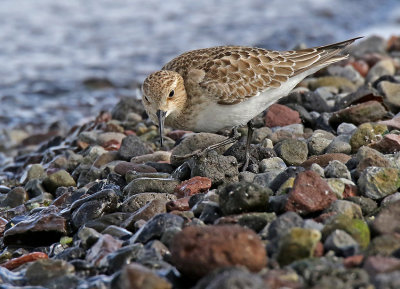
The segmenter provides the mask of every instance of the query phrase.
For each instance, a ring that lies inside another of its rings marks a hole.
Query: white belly
[[[322,68],[323,67],[315,67],[315,68],[304,72],[294,77],[290,78],[287,82],[283,83],[281,87],[277,88],[270,88],[240,103],[231,105],[225,105],[215,104],[204,109],[198,114],[194,130],[198,132],[215,132],[226,128],[230,128],[234,126],[239,126],[245,124],[255,117],[281,98],[287,95],[299,82],[307,76]]]

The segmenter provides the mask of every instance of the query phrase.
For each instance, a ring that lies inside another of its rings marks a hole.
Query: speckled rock
[[[336,200],[336,196],[331,190],[327,183],[316,173],[312,171],[306,171],[301,173],[297,176],[295,180],[294,185],[288,196],[287,202],[284,208],[288,211],[294,211],[300,214],[306,214],[314,212],[320,211],[328,207],[332,202]]]
[[[140,220],[148,221],[149,220],[153,217],[158,214],[166,213],[166,200],[154,199],[149,202],[141,208],[135,211],[134,212],[130,217],[121,224],[122,227],[127,229],[133,232],[135,231],[135,222],[139,221]],[[132,208],[127,207],[129,208],[124,207],[123,210],[128,211]]]
[[[328,166],[325,167],[324,171],[325,177],[330,178],[343,178],[351,180],[351,175],[345,164],[344,164],[341,162],[336,160],[332,160],[334,161],[329,162]]]
[[[347,216],[352,219],[357,218],[362,219],[363,217],[362,211],[360,206],[357,204],[353,202],[345,200],[337,200],[332,203],[330,207],[325,210],[326,213],[330,213],[332,212],[338,215],[343,215]]]
[[[134,135],[129,135],[122,140],[121,146],[118,151],[120,157],[125,160],[129,161],[132,157],[148,154],[153,152],[138,136]]]
[[[308,148],[310,155],[319,155],[323,154],[326,148],[327,148],[334,138],[334,135],[328,132],[321,130],[318,130],[314,131],[311,137],[307,139]]]
[[[281,266],[287,265],[297,260],[313,257],[313,254],[317,244],[321,238],[321,234],[318,230],[298,228],[295,227],[290,230],[289,233],[285,235],[281,241],[281,243],[277,260]]]
[[[357,254],[359,250],[359,246],[358,244],[349,234],[342,230],[334,230],[327,238],[324,243],[324,247],[326,251],[332,250],[337,256],[344,257],[352,256]]]
[[[350,154],[351,152],[351,146],[349,142],[350,141],[345,141],[341,139],[338,137],[332,140],[332,142],[326,147],[325,152],[326,153],[330,154],[331,153],[337,153]]]
[[[400,135],[394,134],[387,134],[382,137],[384,138],[370,145],[370,146],[375,149],[382,153],[386,154],[390,154],[395,153],[400,151]]]
[[[143,164],[139,164],[123,161],[121,161],[115,166],[114,171],[117,173],[123,176],[125,176],[127,172],[132,171],[139,173],[153,173],[158,172],[154,168]]]
[[[204,155],[199,158],[194,158],[190,159],[189,164],[191,171],[191,177],[199,176],[204,177],[211,179],[213,185],[217,186],[223,183],[227,183],[234,182],[238,181],[238,164],[236,158],[232,156],[223,156],[218,154],[214,151],[211,151],[205,155]]]
[[[375,200],[380,199],[397,191],[400,186],[400,170],[393,168],[371,167],[367,167],[361,174],[358,181],[358,185],[363,196],[371,198]]]
[[[183,182],[177,186],[175,188],[175,194],[179,197],[184,197],[193,195],[199,193],[206,192],[210,189],[212,184],[211,179],[205,177],[201,177],[197,176]]]
[[[289,108],[289,107],[279,104],[272,104],[268,109],[265,116],[265,125],[268,127],[284,126],[297,123],[301,123],[301,120],[298,112]]]
[[[144,206],[149,202],[156,199],[167,202],[170,201],[176,200],[177,198],[175,195],[166,193],[140,193],[138,194],[132,195],[132,196],[128,198],[121,204],[120,209],[121,211],[126,212],[134,212],[138,210]]]
[[[268,199],[272,192],[269,188],[264,188],[258,185],[244,182],[229,185],[223,188],[219,193],[219,201],[220,207],[224,215],[234,214],[246,212],[257,212],[255,211],[265,212],[268,207]]]
[[[138,178],[131,181],[124,189],[124,194],[130,196],[141,193],[149,192],[153,192],[166,193],[170,194],[174,193],[175,187],[181,183],[174,179],[149,178]]]
[[[284,160],[287,165],[299,165],[304,162],[307,158],[308,152],[307,144],[304,142],[299,140],[293,139],[287,139],[282,141],[275,145],[274,149],[282,160]]]
[[[352,147],[353,152],[356,152],[361,146],[370,144],[382,138],[382,135],[387,132],[387,127],[388,126],[379,124],[373,123],[362,123],[354,133],[351,138],[350,143]]]
[[[176,234],[171,250],[172,260],[180,272],[193,278],[199,278],[209,273],[214,269],[239,265],[247,267],[251,271],[257,272],[265,267],[267,259],[265,248],[257,235],[251,230],[234,225],[225,225],[221,226],[191,227],[184,228],[181,233]]]
[[[390,167],[391,165],[390,161],[381,153],[377,151],[376,150],[366,146],[362,146],[358,151],[356,155],[357,160],[358,162],[356,170],[360,173],[363,171],[368,167]]]
[[[330,154],[326,154],[317,156],[313,156],[301,164],[301,166],[307,169],[311,167],[311,165],[315,163],[319,165],[324,168],[333,160],[337,160],[345,164],[346,163],[351,159],[351,156],[345,154],[339,153],[332,153]]]
[[[8,191],[6,198],[2,201],[0,206],[3,207],[9,207],[13,208],[23,204],[29,199],[29,195],[28,194],[23,187],[16,187],[9,192]]]

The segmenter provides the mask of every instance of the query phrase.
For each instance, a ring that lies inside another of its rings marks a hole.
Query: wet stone
[[[137,164],[129,162],[121,161],[115,166],[114,171],[119,174],[123,176],[124,176],[128,173],[126,172],[133,171],[139,173],[154,173],[158,172],[152,167],[145,165],[141,164]]]
[[[165,193],[169,194],[173,194],[176,186],[181,183],[177,180],[169,178],[161,179],[163,178],[137,178],[130,182],[124,189],[124,194],[130,196],[135,195],[140,193],[151,192]]]
[[[134,212],[138,210],[144,206],[148,203],[156,199],[165,202],[174,201],[178,198],[176,196],[172,194],[162,193],[142,193],[131,196],[124,201],[120,207],[121,212]]]
[[[102,216],[95,219],[89,221],[85,223],[85,226],[91,228],[95,229],[96,231],[101,232],[111,225],[117,225],[117,226],[123,223],[130,215],[130,213],[116,212],[114,213],[106,214]]]
[[[163,289],[171,289],[172,285],[166,279],[159,277],[156,273],[140,264],[136,263],[132,263],[125,266],[122,270],[121,274],[119,278],[119,282],[120,288],[129,289],[127,288],[134,289],[148,289],[152,288]]]
[[[145,252],[143,244],[134,244],[132,245],[128,245],[124,246],[117,250],[111,253],[106,256],[106,260],[104,263],[108,264],[108,272],[113,273],[122,269],[124,265],[128,264],[132,262],[140,259],[144,256]]]
[[[168,213],[160,214],[155,216],[147,222],[144,226],[139,229],[130,240],[131,243],[145,243],[151,240],[156,239],[160,239],[165,231],[169,229],[175,227],[180,228],[183,226],[184,218]]]
[[[104,234],[106,235],[101,235],[94,245],[88,250],[86,257],[86,261],[96,266],[100,265],[103,259],[109,254],[119,249],[122,245],[122,241],[116,239],[111,236],[112,235]]]
[[[73,274],[75,270],[74,271],[74,266],[65,261],[61,260],[43,259],[44,260],[39,260],[29,265],[26,271],[25,276],[29,285],[39,285],[46,286],[55,279],[58,279],[64,276]],[[68,288],[63,286],[62,286],[56,288]]]
[[[237,265],[246,267],[251,271],[257,272],[265,267],[267,259],[265,248],[258,236],[251,230],[233,225],[222,225],[224,226],[187,227],[175,236],[171,249],[172,261],[181,273],[189,276],[193,278],[199,278],[218,268],[229,267]]]
[[[9,207],[13,208],[18,206],[24,204],[29,198],[28,194],[23,187],[16,187],[9,192],[7,193],[7,197],[1,202],[1,206],[4,207]]]
[[[51,193],[54,193],[58,187],[66,187],[70,186],[75,187],[76,185],[75,181],[66,170],[60,170],[50,175],[46,178],[43,180],[43,184],[46,189]]]
[[[122,224],[123,227],[133,232],[135,229],[135,222],[142,220],[148,221],[149,220],[153,217],[158,214],[166,213],[166,204],[165,200],[155,199],[149,202],[129,216]]]
[[[241,213],[246,212],[254,212],[259,211],[263,212],[267,211],[268,205],[268,199],[272,192],[269,188],[264,188],[258,185],[244,182],[228,185],[219,192],[219,204],[222,211],[225,215]]]
[[[117,239],[123,240],[128,239],[132,236],[132,233],[129,231],[125,229],[115,225],[111,225],[109,226],[100,233],[103,234],[107,234]]]
[[[120,157],[125,160],[129,161],[132,157],[148,154],[154,152],[137,136],[133,135],[129,135],[122,140],[121,146],[118,152]]]

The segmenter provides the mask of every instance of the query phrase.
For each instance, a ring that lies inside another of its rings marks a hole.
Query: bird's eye
[[[169,96],[171,99],[174,95],[174,90],[171,90],[169,94]]]
[[[147,96],[144,95],[145,100],[148,102],[149,102],[149,98],[148,100]]]

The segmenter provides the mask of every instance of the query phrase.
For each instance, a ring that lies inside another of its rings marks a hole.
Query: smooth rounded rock
[[[284,160],[287,165],[299,165],[304,162],[307,158],[308,152],[307,144],[304,142],[299,140],[293,139],[287,139],[280,142],[276,145],[275,145],[274,149],[282,160]]]
[[[155,192],[173,194],[176,187],[180,182],[174,179],[170,178],[138,178],[131,181],[124,189],[124,194],[130,196],[141,193],[150,192]]]
[[[46,178],[43,180],[43,184],[46,189],[51,193],[54,193],[57,188],[60,187],[67,187],[71,186],[73,187],[77,186],[75,181],[67,171],[63,170],[60,170],[50,175]]]
[[[122,140],[121,145],[121,146],[118,151],[120,157],[125,160],[129,161],[132,157],[148,154],[153,152],[138,136],[134,135],[129,135]]]

